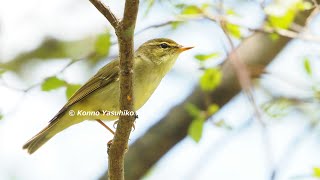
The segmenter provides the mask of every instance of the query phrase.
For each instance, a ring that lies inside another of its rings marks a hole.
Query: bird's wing
[[[59,118],[62,114],[64,114],[69,107],[80,101],[85,98],[92,93],[97,90],[104,87],[119,78],[119,61],[120,60],[116,59],[100,69],[94,76],[90,79],[77,91],[72,96],[64,106],[56,115],[51,121],[50,119],[50,123],[54,121]]]

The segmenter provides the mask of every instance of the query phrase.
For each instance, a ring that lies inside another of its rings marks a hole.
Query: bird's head
[[[185,47],[181,45],[170,39],[164,38],[160,38],[156,39],[153,39],[146,42],[141,45],[136,52],[137,55],[148,59],[153,62],[157,64],[162,64],[162,63],[175,61],[180,53],[187,50],[188,50],[194,47]]]

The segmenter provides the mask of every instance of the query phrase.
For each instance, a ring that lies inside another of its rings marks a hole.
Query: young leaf
[[[214,123],[214,124],[218,127],[224,128],[228,130],[232,130],[232,127],[225,122],[226,121],[222,119]]]
[[[0,69],[0,76],[6,72],[6,70],[4,69]]]
[[[232,36],[236,38],[240,38],[241,36],[241,34],[240,27],[237,25],[229,23],[226,23],[226,26],[225,26],[228,33]]]
[[[110,48],[111,44],[111,36],[109,32],[107,32],[99,35],[98,36],[95,43],[95,54],[91,59],[95,61],[100,59],[108,55],[109,53]]]
[[[181,13],[181,14],[186,15],[194,15],[201,14],[202,12],[202,11],[199,7],[194,5],[192,5],[188,6],[184,7],[184,8]]]
[[[195,118],[200,116],[201,110],[196,106],[193,104],[189,103],[187,104],[186,104],[185,108],[189,114],[193,117],[195,117]]]
[[[171,21],[171,26],[172,30],[175,30],[176,29],[184,23],[183,21],[173,21],[172,23]]]
[[[297,5],[297,8],[300,10],[304,11],[305,10],[309,10],[313,8],[313,6],[311,2],[301,1],[299,1]]]
[[[197,118],[195,119],[194,119],[189,127],[188,131],[188,135],[196,142],[199,142],[202,136],[204,121],[205,120],[201,118]]]
[[[273,1],[275,2],[269,4],[265,9],[266,14],[269,16],[268,19],[268,23],[274,28],[287,29],[290,27],[298,12],[302,10],[307,10],[311,8],[312,8],[312,4],[309,2],[305,2],[302,0],[297,0],[295,1]]]
[[[226,14],[229,15],[236,15],[236,13],[232,8],[231,10],[230,8],[226,10]]]
[[[211,91],[215,89],[219,84],[220,84],[222,76],[221,71],[215,68],[210,68],[212,69],[206,69],[204,73],[200,79],[200,86],[202,90],[207,91]]]
[[[67,83],[63,80],[60,79],[55,76],[51,76],[53,77],[46,78],[44,82],[42,83],[41,87],[42,91],[48,91],[52,90],[65,86]]]
[[[320,178],[320,168],[318,167],[314,167],[313,170],[313,176],[317,178]]]
[[[212,104],[207,108],[207,112],[211,115],[215,113],[219,110],[219,106],[216,104]]]
[[[68,84],[67,87],[66,91],[66,95],[67,99],[70,99],[71,97],[81,86],[80,84]]]
[[[289,28],[293,21],[295,17],[296,12],[292,10],[288,10],[283,16],[277,16],[273,15],[269,16],[269,22],[272,27],[277,28],[285,29]]]
[[[199,54],[195,55],[195,58],[200,61],[205,61],[212,58],[216,58],[219,57],[219,53],[215,52],[216,53],[204,54]]]
[[[304,68],[307,74],[311,76],[312,74],[312,70],[309,59],[307,58],[305,58],[304,61]]]

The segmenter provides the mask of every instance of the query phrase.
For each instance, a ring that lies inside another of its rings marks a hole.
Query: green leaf
[[[320,178],[320,168],[318,167],[314,167],[313,170],[313,176],[317,178]]]
[[[216,52],[215,53],[205,54],[199,54],[195,55],[195,58],[200,61],[205,61],[212,58],[216,58],[219,57],[220,54]]]
[[[274,28],[287,29],[290,27],[296,16],[299,11],[303,10],[307,10],[311,8],[312,8],[312,4],[309,2],[305,2],[302,0],[297,0],[295,1],[275,1],[269,5],[265,8],[265,11],[268,16],[268,22],[270,26]]]
[[[195,119],[194,119],[190,125],[188,130],[188,134],[195,142],[199,142],[202,136],[204,121],[205,120],[201,118],[197,118]]]
[[[201,14],[202,12],[202,11],[199,7],[194,5],[192,5],[184,7],[181,13],[181,14],[186,15],[194,15]]]
[[[82,85],[78,84],[68,84],[66,90],[66,95],[67,99],[70,99],[71,97]]]
[[[266,114],[272,118],[276,118],[275,119],[284,117],[285,116],[288,114],[290,109],[288,109],[292,106],[292,102],[289,100],[285,98],[280,98],[264,103],[262,106],[262,108]]]
[[[200,79],[200,86],[202,90],[207,91],[211,91],[215,89],[220,83],[221,81],[222,75],[219,69],[215,68],[210,68],[212,69],[206,69],[204,73]]]
[[[226,14],[229,15],[236,15],[236,13],[232,8],[231,10],[230,8],[226,10]]]
[[[95,53],[93,57],[90,58],[95,61],[99,60],[104,57],[108,56],[110,50],[111,42],[111,36],[109,32],[108,32],[98,35],[98,36],[95,43]]]
[[[6,70],[4,69],[0,69],[0,76],[6,72]]]
[[[232,36],[236,38],[240,38],[241,37],[241,33],[240,28],[239,26],[231,23],[226,23],[226,26],[225,26],[228,33]]]
[[[184,22],[182,21],[174,21],[172,22],[171,23],[171,28],[174,30],[181,26]]]
[[[210,107],[207,108],[207,112],[211,115],[215,113],[219,110],[219,106],[216,104],[212,104],[208,106]]]
[[[193,117],[199,117],[201,112],[201,110],[196,106],[193,104],[190,103],[186,104],[185,108],[189,114]]]
[[[3,118],[3,114],[0,114],[0,120],[4,119]]]
[[[307,58],[305,58],[304,61],[304,68],[307,74],[311,76],[312,74],[312,70],[309,59]]]
[[[277,28],[285,29],[289,28],[293,21],[295,16],[295,12],[291,10],[287,11],[283,16],[270,16],[269,18],[269,22],[272,27]]]
[[[305,10],[309,10],[313,8],[313,6],[311,2],[301,1],[299,3],[298,1],[297,7],[298,9],[304,11]]]
[[[224,128],[228,130],[232,130],[232,127],[225,122],[226,121],[222,119],[214,123],[214,124],[218,127]]]
[[[52,90],[65,86],[67,83],[63,80],[56,77],[57,76],[51,76],[53,77],[46,78],[44,82],[42,83],[41,87],[42,91],[48,91]]]

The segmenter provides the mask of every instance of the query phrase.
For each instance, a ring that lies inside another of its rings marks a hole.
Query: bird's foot
[[[113,140],[110,140],[107,144],[107,153],[109,154],[111,146],[113,142]],[[127,144],[127,147],[125,149],[125,153],[127,153],[128,149],[129,149]]]
[[[138,116],[135,112],[134,117],[135,117],[133,126],[132,125],[133,128],[133,132],[135,129],[135,123],[136,121],[135,120],[138,119]],[[119,122],[118,121],[120,120],[118,120],[114,122],[113,127],[116,129]]]

